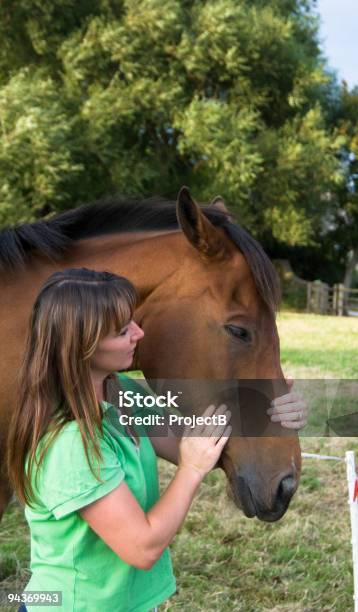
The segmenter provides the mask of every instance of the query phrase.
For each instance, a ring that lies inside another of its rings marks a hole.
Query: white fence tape
[[[354,608],[355,612],[358,612],[358,483],[355,465],[355,457],[353,451],[347,451],[346,454],[347,479],[348,483],[349,497],[348,503],[350,508],[351,528],[352,540],[351,538],[352,548],[353,571],[354,589]]]
[[[328,460],[345,461],[345,458],[340,457],[336,456],[331,456],[315,454],[307,453],[301,453],[301,456],[304,457],[311,458],[315,458],[324,460]]]

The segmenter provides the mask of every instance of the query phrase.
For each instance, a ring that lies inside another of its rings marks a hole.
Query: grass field
[[[302,481],[286,515],[278,523],[268,524],[244,517],[227,498],[225,476],[220,469],[207,475],[198,492],[182,528],[171,545],[174,572],[177,578],[178,592],[167,602],[160,607],[161,612],[181,610],[191,611],[296,612],[344,612],[352,610],[352,572],[349,516],[344,463],[303,459]],[[358,378],[358,320],[289,313],[282,313],[278,320],[281,343],[283,371],[299,378]],[[29,580],[29,536],[21,507],[14,501],[9,507],[0,526],[0,587],[19,589]],[[301,437],[302,451],[343,456],[346,449],[358,451],[357,438],[331,438]],[[175,472],[175,467],[160,459],[159,466],[161,490],[165,488]]]
[[[324,379],[337,378],[358,379],[358,317],[337,317],[308,314],[284,312],[278,315],[277,322],[280,339],[281,353],[281,362],[285,373],[291,373],[298,378],[320,378]]]

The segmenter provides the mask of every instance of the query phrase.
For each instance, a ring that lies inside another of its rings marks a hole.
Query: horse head
[[[233,430],[220,458],[220,465],[227,475],[229,495],[247,517],[256,516],[263,521],[276,521],[284,514],[299,483],[301,464],[300,446],[297,433],[271,422],[266,413],[271,398],[286,393],[287,389],[280,363],[279,338],[276,325],[275,314],[279,299],[278,280],[273,266],[261,247],[245,230],[234,223],[221,198],[215,198],[210,208],[217,211],[222,223],[213,224],[191,197],[187,188],[181,188],[177,203],[177,215],[179,230],[175,244],[178,266],[147,297],[136,312],[136,320],[144,328],[145,336],[138,345],[135,365],[140,368],[154,389],[158,380],[167,388],[180,385],[183,395],[181,411],[200,414],[209,403],[227,403],[232,413]]]

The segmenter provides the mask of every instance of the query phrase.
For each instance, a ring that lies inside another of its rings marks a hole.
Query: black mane
[[[50,219],[15,226],[4,229],[0,232],[0,270],[16,270],[25,266],[31,259],[35,251],[55,260],[59,259],[70,247],[77,240],[113,233],[161,231],[179,229],[176,213],[176,202],[157,198],[141,200],[132,198],[110,198],[81,206],[57,215]],[[244,255],[252,271],[257,288],[265,303],[273,310],[277,309],[280,298],[279,285],[275,269],[259,243],[239,225],[230,222],[226,214],[210,206],[201,206],[201,210],[214,225],[223,228]]]

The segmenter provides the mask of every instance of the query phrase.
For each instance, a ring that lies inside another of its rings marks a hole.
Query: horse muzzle
[[[267,522],[274,522],[280,519],[284,515],[297,488],[298,482],[291,473],[278,478],[277,483],[274,489],[266,490],[262,482],[260,483],[254,479],[239,474],[230,479],[229,490],[229,495],[234,502],[244,513],[246,517],[251,518],[256,517],[261,520]]]

